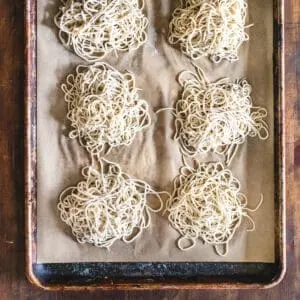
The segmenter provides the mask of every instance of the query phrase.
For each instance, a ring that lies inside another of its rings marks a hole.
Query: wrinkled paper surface
[[[252,215],[256,225],[256,232],[246,232],[247,227],[252,226],[245,220],[230,244],[229,254],[225,257],[217,256],[211,245],[203,245],[200,239],[195,248],[185,252],[180,251],[175,244],[179,234],[169,225],[165,216],[152,214],[152,226],[143,232],[132,245],[117,241],[109,251],[89,245],[81,245],[72,237],[70,228],[61,221],[56,206],[60,192],[65,188],[78,182],[81,178],[81,168],[89,163],[88,155],[79,145],[77,141],[69,139],[67,135],[70,125],[66,118],[66,106],[60,86],[69,72],[74,72],[75,65],[85,62],[62,46],[57,37],[58,31],[53,22],[54,15],[57,11],[59,1],[38,0],[38,122],[38,203],[37,258],[39,263],[85,262],[184,261],[274,262],[274,174],[273,129],[273,8],[272,0],[251,0],[249,4],[249,22],[256,25],[249,29],[250,42],[242,46],[240,53],[240,61],[233,63],[225,62],[215,65],[205,58],[198,60],[197,65],[201,66],[209,80],[215,80],[226,76],[233,79],[246,77],[253,86],[253,100],[255,104],[266,107],[269,113],[270,139],[262,142],[256,138],[249,138],[245,144],[241,146],[231,166],[234,175],[241,181],[242,190],[249,198],[249,207],[255,208],[263,192],[264,202],[260,209]],[[137,135],[132,145],[114,150],[108,158],[120,164],[124,171],[135,177],[146,181],[157,190],[172,191],[172,182],[182,164],[178,143],[172,140],[174,132],[172,115],[166,112],[156,116],[153,111],[159,108],[173,106],[181,90],[176,77],[182,70],[194,70],[190,59],[181,54],[179,50],[167,42],[168,24],[172,12],[179,1],[167,0],[145,0],[145,10],[150,21],[148,32],[149,39],[146,45],[130,53],[120,54],[118,58],[113,54],[104,59],[121,72],[128,70],[135,73],[138,87],[142,89],[140,96],[148,101],[150,105],[153,124],[149,129]],[[223,159],[218,156],[207,157],[202,156],[203,161],[211,159]]]

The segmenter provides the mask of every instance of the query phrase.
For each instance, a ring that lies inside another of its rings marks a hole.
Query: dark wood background
[[[0,0],[0,299],[103,299],[206,299],[270,299],[274,300],[279,299],[300,299],[300,200],[298,196],[300,192],[300,107],[300,67],[300,0],[286,0],[285,29],[285,59],[286,65],[285,78],[286,82],[287,118],[288,122],[286,142],[287,160],[287,275],[280,285],[270,290],[244,291],[176,291],[118,292],[73,293],[69,292],[45,292],[30,285],[24,275],[24,187],[23,178],[24,168],[23,155],[24,87],[24,26],[24,2],[19,0]]]

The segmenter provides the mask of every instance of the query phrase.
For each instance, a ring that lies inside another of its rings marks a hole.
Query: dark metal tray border
[[[274,87],[275,103],[274,107],[275,119],[275,203],[275,218],[276,222],[275,237],[275,263],[189,263],[185,262],[169,263],[151,263],[147,262],[133,263],[75,263],[53,264],[37,264],[36,254],[37,222],[36,210],[37,202],[37,170],[36,166],[37,162],[36,156],[37,150],[36,130],[37,122],[37,76],[36,13],[37,0],[26,0],[25,19],[25,30],[26,44],[25,48],[26,66],[25,91],[25,198],[26,273],[27,277],[34,285],[49,290],[69,289],[73,290],[90,289],[102,289],[107,290],[120,289],[219,289],[271,288],[283,279],[286,268],[285,229],[285,117],[284,87],[283,72],[284,68],[283,51],[284,33],[283,29],[284,9],[284,0],[274,0]]]

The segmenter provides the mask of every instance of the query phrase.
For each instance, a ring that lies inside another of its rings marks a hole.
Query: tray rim
[[[286,127],[284,90],[285,86],[284,75],[285,64],[284,59],[284,29],[283,25],[284,17],[284,6],[285,0],[273,0],[274,6],[274,36],[277,40],[277,50],[274,54],[274,70],[273,72],[276,76],[274,83],[278,93],[278,100],[280,104],[278,111],[279,136],[277,146],[275,143],[275,152],[278,152],[279,158],[275,156],[275,160],[281,173],[275,174],[281,184],[278,197],[280,200],[278,211],[277,222],[280,229],[276,234],[279,245],[276,261],[278,265],[278,271],[273,279],[267,283],[242,283],[229,281],[220,283],[167,283],[163,282],[149,283],[120,283],[116,284],[106,283],[99,285],[82,286],[74,285],[48,285],[42,284],[40,280],[34,272],[33,267],[36,250],[34,243],[36,236],[36,186],[37,181],[36,174],[36,155],[37,151],[36,140],[36,114],[37,88],[36,84],[37,80],[36,69],[37,65],[36,58],[36,36],[37,28],[36,19],[37,15],[36,8],[38,0],[25,0],[25,7],[25,83],[24,100],[25,104],[24,133],[24,150],[25,170],[24,174],[25,190],[25,243],[26,277],[32,284],[42,289],[54,291],[63,289],[68,290],[122,290],[181,289],[183,290],[190,289],[261,289],[272,288],[282,281],[286,272],[286,230],[285,226],[286,222],[286,159],[285,137]]]

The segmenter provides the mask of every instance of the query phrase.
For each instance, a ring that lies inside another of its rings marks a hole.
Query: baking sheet
[[[220,258],[209,245],[204,245],[199,241],[196,247],[185,253],[176,248],[175,243],[179,235],[168,223],[166,217],[159,215],[152,215],[152,227],[147,230],[132,244],[128,245],[117,241],[109,251],[89,245],[80,245],[73,238],[68,227],[60,221],[56,206],[59,193],[67,186],[76,184],[81,177],[80,172],[81,167],[89,163],[87,154],[76,142],[67,138],[68,124],[65,116],[66,108],[60,86],[67,74],[72,71],[77,64],[84,62],[64,48],[57,39],[57,30],[53,23],[53,17],[58,5],[58,1],[38,0],[38,75],[38,117],[37,128],[38,150],[37,164],[38,170],[38,190],[37,263],[82,262],[96,261],[101,262],[166,261],[219,261],[242,262],[274,262],[274,171],[273,130],[273,7],[272,0],[261,1],[259,0],[249,1],[249,22],[256,25],[250,29],[250,42],[242,47],[240,61],[235,63],[224,62],[215,66],[206,59],[197,60],[197,64],[202,67],[210,80],[215,80],[225,76],[236,78],[246,76],[253,86],[253,98],[256,105],[261,105],[267,108],[269,113],[270,139],[263,142],[250,138],[240,149],[230,168],[241,181],[243,191],[248,197],[250,207],[255,207],[259,200],[260,194],[264,194],[263,206],[253,215],[257,230],[251,233],[245,231],[248,225],[246,220],[231,242],[228,256]],[[167,43],[166,39],[170,15],[179,1],[146,0],[145,5],[150,24],[148,30],[149,40],[147,44],[136,51],[115,57],[111,55],[104,60],[121,71],[128,70],[136,74],[137,86],[142,89],[141,97],[147,100],[153,109],[172,106],[180,91],[180,87],[175,78],[183,70],[193,70],[192,62],[175,48]],[[108,158],[120,163],[124,171],[137,178],[145,180],[157,189],[171,191],[173,178],[178,174],[181,162],[178,144],[170,138],[174,135],[172,114],[164,113],[158,117],[152,112],[153,125],[146,131],[138,135],[130,147],[122,147],[114,151]],[[216,157],[202,157],[204,161],[210,159],[221,159]]]

